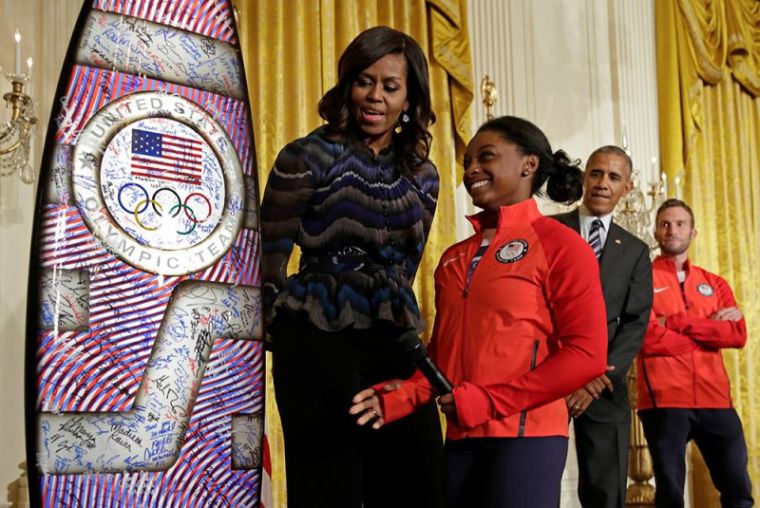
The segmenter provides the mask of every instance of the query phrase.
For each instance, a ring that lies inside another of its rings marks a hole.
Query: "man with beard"
[[[569,414],[574,418],[575,442],[578,460],[578,496],[583,508],[623,508],[625,504],[631,412],[628,396],[626,374],[642,343],[649,319],[652,302],[652,272],[648,246],[611,220],[613,211],[619,200],[631,190],[632,162],[626,152],[618,146],[608,145],[597,149],[589,156],[584,174],[582,203],[578,209],[553,217],[580,233],[597,255],[606,309],[608,339],[607,372],[565,398]]]
[[[656,507],[683,506],[686,444],[693,439],[703,456],[716,488],[721,492],[721,505],[725,507],[748,507],[753,505],[750,480],[747,470],[748,454],[740,419],[732,406],[729,383],[721,353],[722,348],[743,348],[747,336],[745,320],[725,279],[689,263],[687,251],[696,234],[693,211],[682,201],[670,198],[660,206],[656,214],[655,236],[662,252],[653,262],[653,279],[654,301],[651,318],[639,358],[638,409],[653,461],[656,486]]]

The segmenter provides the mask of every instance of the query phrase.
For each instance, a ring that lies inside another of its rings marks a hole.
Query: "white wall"
[[[19,477],[18,464],[25,460],[23,409],[24,344],[27,280],[32,224],[37,186],[23,184],[15,177],[0,178],[0,506],[8,506],[8,485]],[[17,27],[22,35],[21,43],[23,60],[30,56],[34,59],[33,76],[29,93],[35,101],[36,115],[39,121],[33,147],[34,161],[32,167],[38,170],[54,92],[73,26],[81,6],[81,0],[0,0],[0,60],[5,72],[12,71],[14,54],[13,33]],[[10,118],[3,100],[0,109],[0,122],[4,123]],[[10,90],[10,85],[5,78],[0,78],[0,96]]]
[[[496,116],[508,114],[525,117],[538,125],[548,136],[554,149],[562,148],[575,158],[585,159],[592,150],[604,144],[620,144],[624,128],[635,167],[647,182],[651,179],[651,156],[658,156],[656,85],[654,53],[654,16],[652,0],[469,0],[469,26],[472,42],[475,84],[479,84],[486,73],[496,82],[499,98],[495,108]],[[485,121],[485,110],[478,90],[472,112],[475,126]]]

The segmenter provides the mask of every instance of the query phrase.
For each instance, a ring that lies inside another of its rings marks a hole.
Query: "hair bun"
[[[555,164],[566,166],[574,164],[569,157],[565,151],[561,149],[559,149],[552,154]],[[579,160],[574,163],[579,164],[580,162]]]
[[[568,204],[575,202],[582,196],[583,190],[583,174],[580,168],[580,160],[572,161],[566,153],[562,150],[558,150],[552,154],[553,162],[548,168],[546,172],[548,176],[546,192],[553,201]]]

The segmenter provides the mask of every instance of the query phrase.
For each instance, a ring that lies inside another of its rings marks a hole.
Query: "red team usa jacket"
[[[653,279],[654,301],[650,321],[638,361],[638,409],[661,408],[731,408],[730,383],[724,367],[721,348],[742,348],[746,342],[747,334],[745,320],[735,321],[709,319],[720,308],[737,306],[731,289],[724,279],[686,261],[687,276],[682,289],[677,278],[675,263],[669,259],[658,256],[653,263]],[[664,327],[656,322],[659,317],[666,317]]]
[[[470,218],[476,231],[475,235],[446,249],[435,272],[436,316],[429,350],[432,359],[454,384],[457,419],[447,424],[447,438],[452,439],[472,437],[568,436],[568,415],[563,397],[604,372],[606,367],[607,332],[605,309],[600,283],[598,263],[591,249],[575,231],[540,213],[533,198],[501,209],[496,234],[467,283],[467,272],[482,241],[480,214]],[[412,412],[416,406],[429,402],[435,395],[426,379],[418,372],[397,391],[382,395],[386,421],[391,421]]]

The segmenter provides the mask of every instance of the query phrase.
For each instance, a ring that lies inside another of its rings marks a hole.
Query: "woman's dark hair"
[[[379,59],[389,54],[402,54],[407,62],[407,99],[410,105],[408,110],[409,122],[401,124],[400,132],[395,135],[394,141],[400,156],[400,162],[405,172],[412,172],[417,166],[428,158],[432,137],[427,128],[436,121],[431,106],[427,61],[419,44],[411,37],[397,30],[384,26],[380,26],[365,30],[356,37],[343,52],[338,62],[338,83],[323,96],[319,103],[319,115],[327,121],[327,132],[332,135],[337,135],[347,138],[355,137],[359,129],[355,120],[351,98],[352,87],[359,74]]]
[[[583,195],[583,176],[579,160],[571,161],[566,153],[562,150],[553,151],[548,140],[545,135],[536,125],[522,118],[511,116],[504,116],[488,121],[479,128],[477,132],[488,131],[495,132],[518,147],[522,153],[539,156],[539,163],[534,175],[531,191],[531,195],[541,194],[540,188],[547,182],[546,192],[552,201],[568,204],[575,202]]]

